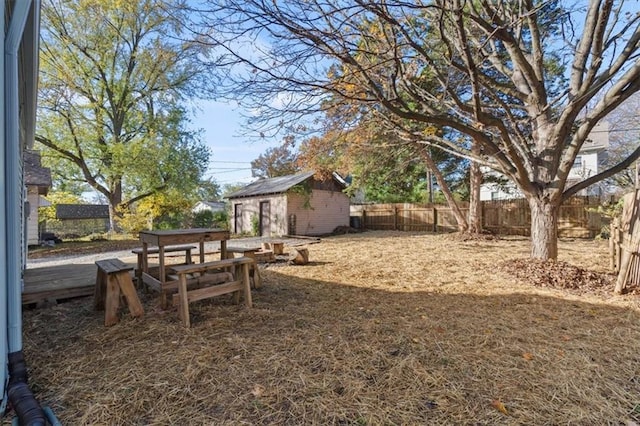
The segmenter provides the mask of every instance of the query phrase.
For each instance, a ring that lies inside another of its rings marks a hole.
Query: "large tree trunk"
[[[473,161],[470,163],[470,183],[469,206],[469,233],[482,233],[481,203],[480,198],[480,193],[482,181],[482,175],[479,164]],[[472,152],[478,154],[480,150],[479,144],[474,143],[472,147]]]
[[[528,198],[531,214],[531,258],[542,260],[557,260],[557,250],[558,216],[559,206],[546,199],[539,198],[534,196]]]
[[[122,202],[122,186],[121,181],[119,181],[113,185],[112,184],[112,189],[108,198],[109,208],[109,217],[110,231],[117,232],[121,232],[121,228],[117,220],[122,217],[121,214],[118,210],[118,208]]]

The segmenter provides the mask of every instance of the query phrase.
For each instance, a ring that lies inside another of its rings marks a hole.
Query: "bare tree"
[[[608,168],[622,161],[634,152],[640,143],[640,93],[636,93],[622,104],[607,117],[607,121],[609,125],[609,144],[602,165]],[[636,171],[635,167],[630,166],[605,180],[605,185],[623,190],[627,190],[636,186]]]
[[[570,9],[561,1],[528,0],[505,2],[450,0],[391,0],[378,2],[314,0],[310,1],[210,0],[201,21],[210,23],[218,42],[222,34],[229,35],[222,43],[231,63],[238,65],[232,90],[268,107],[258,119],[278,118],[278,123],[297,122],[296,115],[320,110],[328,95],[359,103],[361,108],[397,123],[417,121],[448,129],[447,135],[458,133],[461,138],[419,133],[409,135],[420,143],[430,144],[495,169],[514,181],[527,199],[531,210],[532,258],[557,259],[558,208],[563,201],[581,189],[616,173],[640,156],[640,147],[615,165],[570,187],[566,181],[578,152],[595,125],[640,88],[640,16],[636,13],[625,13],[623,0],[590,0]],[[478,144],[478,149],[472,149],[469,139]]]

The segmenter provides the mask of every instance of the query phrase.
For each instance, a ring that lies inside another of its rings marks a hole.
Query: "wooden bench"
[[[134,268],[117,259],[96,260],[97,272],[94,294],[94,307],[98,310],[105,310],[105,326],[110,326],[115,324],[119,321],[118,314],[121,293],[124,296],[130,312],[133,317],[141,317],[144,312],[143,308],[139,300],[131,278],[130,273]]]
[[[178,252],[185,251],[185,264],[192,264],[191,250],[196,249],[196,246],[188,245],[183,245],[181,246],[175,246],[165,247],[164,250],[165,253]],[[140,288],[142,284],[142,274],[143,252],[143,248],[136,248],[132,250],[132,253],[137,255],[137,267],[135,273],[137,286]],[[151,254],[159,254],[159,247],[152,247],[147,250],[148,255]]]
[[[252,281],[254,288],[258,288],[261,287],[261,278],[257,264],[256,253],[262,249],[259,247],[251,247],[247,248],[243,247],[227,246],[227,257],[232,260],[235,256],[235,254],[239,254],[243,257],[248,257],[254,260],[250,267],[250,277]]]
[[[170,266],[172,272],[178,275],[178,294],[173,295],[173,302],[178,305],[178,312],[183,323],[186,327],[190,327],[189,307],[189,303],[196,301],[229,293],[234,293],[234,299],[235,303],[239,303],[239,295],[240,291],[244,291],[244,298],[246,306],[250,308],[252,304],[249,276],[249,268],[254,260],[248,257],[241,257],[237,258],[195,264]],[[227,270],[231,268],[235,268],[234,280],[220,284],[205,287],[192,290],[188,290],[187,285],[188,278],[186,274],[203,274],[210,271],[223,270]]]

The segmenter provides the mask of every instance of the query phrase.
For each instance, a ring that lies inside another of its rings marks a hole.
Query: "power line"
[[[234,169],[224,169],[224,170],[219,172],[213,171],[209,171],[207,174],[211,175],[216,174],[220,174],[237,172],[247,170],[251,170],[251,168],[238,168]]]

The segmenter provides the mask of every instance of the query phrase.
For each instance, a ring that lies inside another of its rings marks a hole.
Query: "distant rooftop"
[[[56,215],[57,219],[86,219],[105,218],[109,218],[109,206],[107,205],[72,204],[58,204],[56,207]]]
[[[31,185],[45,188],[44,194],[51,185],[51,172],[49,168],[42,167],[40,153],[37,151],[29,150],[25,150],[23,158],[24,160],[24,173],[25,185]]]

